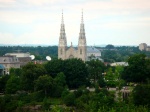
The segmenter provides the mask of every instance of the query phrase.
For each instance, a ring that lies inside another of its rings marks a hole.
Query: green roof
[[[0,69],[4,69],[5,68],[1,63],[0,65]]]

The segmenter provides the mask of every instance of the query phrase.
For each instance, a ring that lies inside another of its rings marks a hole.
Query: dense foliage
[[[146,55],[142,54],[136,54],[132,56],[128,59],[128,62],[129,66],[125,67],[124,73],[122,75],[123,79],[124,79],[129,82],[145,82],[146,80],[150,78],[150,59],[146,59]]]
[[[43,64],[39,64],[29,63],[23,67],[19,69],[12,68],[10,71],[10,75],[5,75],[0,77],[0,91],[2,95],[0,95],[0,112],[8,112],[13,111],[18,112],[23,111],[28,112],[38,110],[38,111],[53,112],[109,112],[148,112],[150,107],[150,85],[149,81],[150,75],[150,61],[145,54],[137,54],[130,56],[127,60],[129,65],[125,67],[123,66],[115,66],[117,67],[105,66],[101,61],[97,60],[92,60],[88,62],[84,62],[79,59],[69,59],[65,60],[57,59],[53,59]],[[123,92],[129,92],[130,94],[125,96],[125,98],[122,98]],[[113,52],[115,52],[111,49],[117,49],[112,46],[106,46]],[[131,82],[134,86],[128,86]],[[123,86],[125,86],[129,89],[124,89]],[[116,60],[115,56],[113,60]]]
[[[6,54],[6,53],[21,52],[25,53],[28,52],[33,55],[35,55],[35,59],[38,60],[46,60],[45,56],[46,57],[47,56],[51,56],[53,58],[57,58],[57,54],[58,48],[57,46],[35,46],[37,47],[29,46],[0,46],[0,56],[2,56]]]

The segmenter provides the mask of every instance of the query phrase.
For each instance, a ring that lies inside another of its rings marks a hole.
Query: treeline
[[[29,52],[31,55],[35,55],[36,60],[46,60],[45,57],[47,56],[51,56],[53,58],[57,58],[58,47],[56,46],[46,46],[48,47],[38,46],[37,47],[29,46],[25,47],[27,46],[0,46],[0,56],[2,56],[6,54],[7,53],[21,52],[25,53]]]
[[[4,112],[13,111],[17,112],[24,111],[22,112],[34,111],[35,108],[39,107],[38,109],[39,111],[56,112],[60,111],[63,112],[107,112],[105,111],[114,112],[148,112],[150,107],[150,85],[149,81],[150,77],[150,59],[146,59],[146,55],[142,54],[135,54],[128,59],[129,66],[124,67],[120,66],[115,67],[105,66],[101,61],[97,60],[92,60],[86,63],[79,59],[71,59],[65,60],[55,59],[47,62],[43,64],[39,64],[29,63],[20,69],[16,69],[12,68],[10,71],[10,75],[5,75],[0,78],[0,90],[3,95],[0,95],[0,111]],[[129,91],[131,91],[128,98],[127,96],[124,100],[122,97],[122,91],[123,86],[127,86]],[[117,88],[112,91],[108,88]]]
[[[99,50],[101,50],[102,58],[104,61],[105,62],[112,62],[110,63],[116,62],[127,61],[129,57],[135,54],[139,53],[144,54],[148,57],[150,58],[150,52],[146,51],[140,51],[138,47],[137,45],[137,47],[133,46],[121,46],[117,47],[116,45],[116,47],[112,45],[108,45],[105,47],[98,47]]]
[[[142,51],[140,51],[138,47],[130,46],[122,46],[116,47],[112,45],[108,45],[105,47],[95,47],[97,48],[101,51],[102,57],[102,58],[104,61],[105,62],[116,62],[127,61],[128,58],[132,55],[137,53],[141,53],[146,54],[147,57],[150,57],[150,52]],[[35,47],[31,46],[29,47],[24,46],[0,46],[0,56],[2,56],[7,53],[18,52],[24,52],[24,53],[28,52],[33,55],[35,55],[35,59],[38,60],[46,60],[45,58],[46,56],[50,56],[53,60],[54,59],[58,57],[58,46],[46,46],[48,47],[40,46]]]

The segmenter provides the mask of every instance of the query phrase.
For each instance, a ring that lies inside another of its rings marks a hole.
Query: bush
[[[73,106],[75,103],[75,97],[74,93],[70,93],[68,94],[63,98],[63,102],[68,106]]]

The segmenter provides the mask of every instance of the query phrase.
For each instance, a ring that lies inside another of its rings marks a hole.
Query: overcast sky
[[[66,33],[68,46],[73,42],[73,45],[77,45],[78,41],[81,19],[81,12],[83,8],[85,29],[87,41],[87,45],[100,45],[104,44],[123,45],[138,45],[141,43],[146,43],[150,46],[150,0],[0,0],[0,44],[13,44],[18,45],[25,44],[48,45],[58,45],[59,36],[60,34],[61,14],[63,9],[64,16],[64,20]]]

